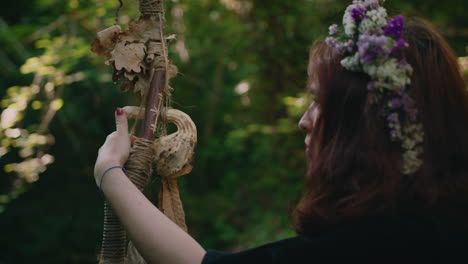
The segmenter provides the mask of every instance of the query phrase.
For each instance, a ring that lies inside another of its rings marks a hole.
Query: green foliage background
[[[179,68],[181,74],[173,80],[173,106],[189,114],[198,126],[199,143],[193,172],[179,181],[191,234],[206,248],[236,251],[294,235],[288,219],[288,211],[301,191],[305,166],[303,136],[296,124],[307,103],[303,93],[306,82],[306,67],[309,47],[314,39],[327,33],[328,25],[339,21],[344,7],[351,1],[337,0],[166,0],[168,26],[167,33],[176,33],[179,39],[171,45],[170,57]],[[90,51],[89,45],[96,32],[114,23],[118,0],[17,0],[3,2],[0,12],[0,95],[2,112],[0,126],[0,263],[95,263],[102,231],[103,203],[97,191],[92,174],[97,151],[107,135],[114,129],[113,111],[118,106],[139,105],[134,96],[120,92],[117,85],[112,83],[109,68]],[[462,0],[435,1],[431,0],[393,0],[386,3],[390,10],[407,15],[418,15],[429,19],[447,39],[458,55],[465,56],[468,37],[467,4]],[[137,0],[125,0],[119,22],[123,24],[138,16]],[[148,192],[152,197],[157,190],[158,183],[154,182]]]

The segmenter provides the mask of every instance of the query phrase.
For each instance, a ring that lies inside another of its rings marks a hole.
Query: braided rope
[[[113,211],[108,201],[105,201],[104,206],[104,226],[102,243],[99,264],[120,264],[124,263],[125,255],[125,249],[126,235],[125,231],[120,223],[119,219]]]
[[[104,227],[101,251],[100,264],[121,264],[125,263],[126,234],[118,218],[107,201],[105,201],[104,210]],[[148,180],[152,172],[153,146],[152,141],[140,138],[138,138],[135,142],[132,148],[127,162],[125,165],[129,179],[134,183],[137,188],[142,191]]]
[[[162,0],[140,0],[139,3],[139,8],[141,15],[146,16],[144,15],[157,16],[158,13],[160,13],[164,14],[164,10],[162,2]]]

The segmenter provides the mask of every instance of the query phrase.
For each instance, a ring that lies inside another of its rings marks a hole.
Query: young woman
[[[342,31],[336,25],[330,26],[330,34],[325,43],[319,42],[312,47],[309,60],[309,89],[314,95],[314,100],[298,124],[307,133],[306,144],[309,163],[304,193],[293,214],[294,223],[298,236],[239,253],[231,254],[205,250],[191,237],[170,221],[142,195],[120,169],[109,170],[101,183],[103,172],[110,167],[124,164],[129,154],[130,144],[126,117],[121,108],[116,110],[117,131],[109,135],[99,152],[95,167],[95,179],[126,228],[130,237],[144,258],[150,263],[331,263],[339,262],[406,263],[466,263],[468,258],[465,253],[468,242],[468,94],[460,73],[455,56],[441,36],[426,22],[420,19],[411,19],[405,23],[402,17],[389,18],[377,0],[353,2],[345,12]]]

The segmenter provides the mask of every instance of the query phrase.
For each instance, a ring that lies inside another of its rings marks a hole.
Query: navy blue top
[[[392,220],[381,218],[376,218],[340,227],[332,231],[318,236],[299,236],[279,241],[238,253],[227,253],[209,250],[204,257],[202,264],[230,264],[236,263],[247,264],[254,263],[258,264],[305,263],[426,263],[468,263],[468,234],[450,234],[443,232],[432,223],[413,220]]]

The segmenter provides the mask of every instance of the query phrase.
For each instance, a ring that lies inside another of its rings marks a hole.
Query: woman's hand
[[[123,166],[127,160],[129,155],[131,144],[131,140],[128,131],[128,121],[125,113],[122,108],[117,108],[115,112],[116,130],[107,136],[106,140],[99,150],[97,159],[95,164],[94,173],[96,184],[99,186],[103,172],[107,169],[113,166]]]
[[[137,249],[148,263],[161,263],[182,264],[201,263],[206,251],[187,233],[169,219],[150,202],[135,186],[121,170],[116,169],[110,171],[103,184],[103,191],[107,200],[123,225],[130,238],[134,243]],[[101,180],[102,174],[105,170],[113,166],[122,166],[127,160],[129,155],[131,142],[136,138],[130,138],[128,131],[128,121],[123,109],[118,108],[115,114],[117,130],[109,135],[99,151],[94,171],[95,179],[98,186]]]

